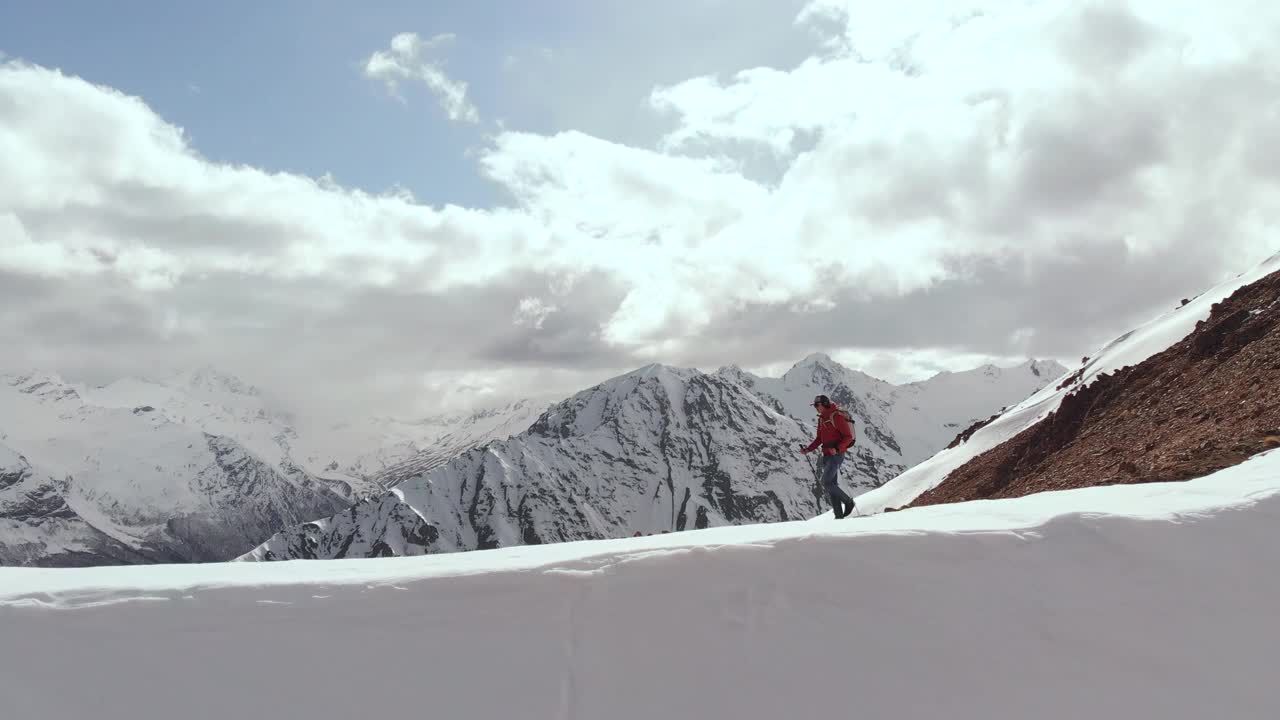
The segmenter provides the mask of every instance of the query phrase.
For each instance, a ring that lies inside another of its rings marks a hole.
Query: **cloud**
[[[0,66],[0,330],[8,362],[104,375],[210,362],[338,412],[359,408],[436,408],[536,388],[566,391],[649,361],[704,367],[786,364],[819,348],[901,378],[975,358],[1078,357],[1143,319],[1276,251],[1273,220],[1280,208],[1276,119],[1280,117],[1280,52],[1269,37],[1280,25],[1280,11],[1162,2],[910,3],[897,10],[861,2],[813,2],[796,19],[816,37],[810,57],[788,68],[747,68],[658,86],[647,98],[670,132],[651,146],[631,145],[575,130],[547,134],[503,129],[477,155],[477,170],[506,191],[510,202],[494,208],[433,207],[404,192],[374,195],[319,179],[210,162],[140,99],[47,69],[11,61]],[[372,75],[396,89],[446,40],[408,35],[371,57]],[[777,176],[762,179],[746,169],[762,151],[775,160]]]
[[[530,326],[536,329],[541,329],[547,317],[558,309],[555,305],[549,304],[537,297],[527,297],[521,299],[515,314],[513,322],[517,325]]]
[[[399,98],[399,83],[405,80],[418,80],[423,82],[436,98],[451,120],[475,123],[479,121],[479,113],[475,107],[466,97],[467,83],[453,80],[446,75],[439,63],[424,58],[426,52],[455,42],[456,38],[454,34],[440,34],[424,41],[415,33],[401,33],[392,38],[389,49],[376,51],[365,60],[364,73],[368,78],[383,82],[391,94]]]
[[[1219,41],[1249,17],[1274,30],[1277,13],[1257,18],[1242,8],[1205,27],[1203,14],[1183,16],[1162,4],[970,3],[913,2],[892,10],[860,2],[813,3],[800,17],[843,20],[836,52],[813,57],[790,71],[754,69],[725,80],[705,76],[654,91],[653,105],[680,120],[665,142],[731,157],[738,144],[751,141],[787,154],[796,132],[817,133],[819,141],[797,156],[759,214],[761,222],[780,223],[813,249],[827,248],[835,277],[848,284],[869,286],[874,295],[902,296],[948,280],[946,258],[1023,256],[1032,267],[1052,261],[1062,246],[1081,238],[1132,250],[1153,265],[1203,261],[1200,253],[1188,253],[1180,228],[1196,223],[1214,231],[1219,250],[1211,261],[1219,270],[1235,259],[1260,258],[1273,240],[1243,218],[1253,207],[1275,208],[1274,188],[1258,185],[1246,159],[1267,147],[1263,131],[1250,119],[1274,111],[1274,50],[1259,31],[1250,34],[1253,44],[1229,51]],[[843,237],[845,253],[830,242]]]

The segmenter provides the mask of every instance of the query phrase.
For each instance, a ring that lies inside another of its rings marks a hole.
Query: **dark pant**
[[[844,454],[823,455],[823,466],[821,478],[821,484],[828,494],[833,508],[837,517],[842,517],[852,512],[854,505],[853,499],[839,487],[838,482],[839,469],[845,458]]]

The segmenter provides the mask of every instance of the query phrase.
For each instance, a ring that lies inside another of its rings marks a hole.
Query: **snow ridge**
[[[1084,358],[1080,366],[1066,378],[1059,378],[1024,400],[1007,409],[991,422],[977,430],[966,442],[945,450],[909,470],[882,487],[859,498],[859,503],[868,513],[903,507],[941,483],[956,469],[1041,421],[1060,406],[1064,398],[1103,375],[1138,364],[1178,343],[1196,329],[1197,324],[1209,318],[1213,305],[1224,300],[1241,288],[1280,270],[1280,253],[1255,268],[1217,285],[1188,302],[1113,340],[1091,356]]]
[[[775,720],[803,706],[806,717],[905,718],[1076,720],[1085,717],[1197,720],[1212,717],[1271,719],[1280,699],[1274,668],[1280,660],[1280,625],[1270,621],[1280,597],[1280,574],[1269,572],[1280,536],[1280,451],[1208,477],[1181,483],[1091,488],[1021,498],[914,509],[851,521],[826,520],[712,529],[674,535],[498,550],[420,558],[277,564],[237,563],[60,571],[0,567],[0,692],[17,718],[124,720],[166,717],[199,696],[185,716],[202,720],[265,717],[421,717],[424,700],[441,717],[575,717],[621,720],[696,717]],[[340,682],[313,682],[318,674],[332,675],[337,647],[343,661]],[[424,655],[445,656],[423,672]]]

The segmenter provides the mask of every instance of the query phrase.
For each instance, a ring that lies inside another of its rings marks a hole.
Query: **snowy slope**
[[[303,473],[283,473],[231,437],[214,435],[181,422],[149,405],[127,408],[86,402],[79,391],[53,375],[27,374],[0,377],[0,441],[6,448],[7,475],[14,479],[0,497],[0,562],[11,563],[69,564],[229,559],[247,550],[280,528],[346,507],[346,500]]]
[[[717,372],[746,386],[780,411],[811,425],[815,413],[811,405],[814,395],[825,394],[852,412],[859,438],[848,471],[860,488],[878,487],[947,446],[961,431],[1011,404],[1016,404],[1060,377],[1067,369],[1053,361],[1030,360],[1016,367],[1004,368],[988,365],[970,371],[940,374],[928,380],[899,386],[845,367],[819,352],[802,360],[780,378],[761,377],[731,366]]]
[[[953,471],[984,452],[997,446],[1042,420],[1057,408],[1065,397],[1101,375],[1124,367],[1138,364],[1177,343],[1193,331],[1197,324],[1210,316],[1212,306],[1228,297],[1237,290],[1280,269],[1280,253],[1256,268],[1212,288],[1185,305],[1166,313],[1142,326],[1115,339],[1089,358],[1070,376],[1053,383],[1004,412],[996,419],[973,434],[968,441],[954,448],[943,451],[899,476],[889,483],[858,498],[862,511],[872,513],[904,506],[925,492],[937,486]]]
[[[207,367],[159,380],[122,379],[99,388],[69,383],[49,372],[0,376],[0,444],[24,462],[23,480],[0,492],[0,564],[69,564],[228,559],[245,552],[280,529],[343,509],[359,498],[379,495],[387,468],[432,466],[479,444],[523,430],[538,416],[537,406],[528,401],[457,417],[442,416],[418,422],[383,420],[335,426],[301,423],[292,414],[274,408],[257,388]],[[62,508],[50,516],[48,507]]]
[[[107,560],[117,562],[138,562],[147,560],[144,556],[91,526],[70,509],[63,497],[65,485],[41,469],[31,465],[28,460],[0,442],[0,565],[20,565],[37,564],[52,558],[60,564],[74,565]]]
[[[385,494],[336,515],[282,531],[247,557],[259,560],[404,555],[609,537],[809,517],[822,511],[809,460],[795,452],[813,436],[811,400],[816,392],[828,392],[858,412],[860,440],[843,482],[855,495],[880,484],[904,468],[904,456],[892,438],[891,414],[898,413],[912,438],[924,437],[938,449],[956,434],[945,421],[963,416],[965,404],[954,399],[958,382],[897,387],[841,367],[822,355],[803,361],[781,379],[760,378],[730,367],[711,374],[655,364],[601,384],[552,407],[525,433],[457,457],[449,463],[412,475]],[[1030,372],[1031,365],[1006,371],[960,374],[975,389],[994,383],[1007,404],[1049,379]],[[986,404],[975,416],[986,417],[1002,406]],[[940,425],[930,432],[919,428],[930,421]],[[977,402],[993,403],[988,391]],[[901,403],[912,403],[911,410],[896,409]]]
[[[487,408],[468,414],[435,416],[416,423],[393,422],[406,437],[411,433],[414,439],[383,447],[374,455],[361,456],[350,468],[366,474],[379,488],[389,488],[408,478],[424,473],[474,448],[511,437],[527,430],[552,403],[525,399],[497,407]],[[377,424],[380,438],[393,437],[384,424]],[[317,439],[323,438],[328,447],[328,434],[316,433],[308,436]],[[345,424],[340,429],[357,433],[357,425]]]
[[[366,479],[354,474],[322,470],[298,461],[291,447],[298,437],[287,415],[272,408],[262,397],[258,389],[210,368],[201,368],[157,381],[125,378],[101,387],[76,386],[76,390],[87,404],[105,408],[131,409],[144,408],[169,422],[189,427],[213,435],[231,438],[279,472],[303,482],[321,482],[335,493],[349,500],[376,492],[378,488]]]
[[[258,389],[234,377],[207,367],[156,381],[124,379],[99,388],[76,387],[88,404],[129,409],[146,405],[172,421],[234,439],[284,474],[307,474],[350,500],[378,493],[398,480],[406,463],[420,472],[478,445],[526,430],[546,406],[527,400],[465,414],[442,415],[411,421],[382,417],[326,425],[269,404]]]
[[[0,568],[0,693],[12,718],[126,720],[235,718],[302,717],[318,720],[359,717],[594,718],[947,718],[951,720],[1121,718],[1270,720],[1280,703],[1274,672],[1280,661],[1280,574],[1269,572],[1280,537],[1280,451],[1205,478],[1182,483],[1092,488],[1003,500],[928,507],[848,521],[819,520],[715,529],[671,535],[384,560],[43,570]]]
[[[1021,365],[1005,368],[989,364],[965,372],[944,372],[924,381],[901,386],[894,395],[889,426],[896,428],[907,466],[913,466],[927,459],[945,447],[959,434],[976,422],[987,420],[994,413],[1021,402],[1046,386],[1060,382],[1068,369],[1056,361],[1029,360]]]
[[[293,418],[289,432],[291,457],[300,465],[317,476],[357,478],[363,482],[359,496],[377,494],[409,475],[427,470],[471,449],[525,431],[550,403],[525,399],[501,405],[483,408],[470,413],[441,414],[416,420],[381,417],[351,420],[335,424],[323,424],[307,418]]]

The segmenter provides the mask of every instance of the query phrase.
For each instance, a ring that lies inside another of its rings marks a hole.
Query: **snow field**
[[[740,718],[815,717],[1077,718],[1082,717],[1271,718],[1280,701],[1274,670],[1280,660],[1280,625],[1273,621],[1280,593],[1273,552],[1280,544],[1280,451],[1188,483],[1097,488],[914,510],[840,522],[824,519],[640,538],[384,560],[128,567],[73,570],[0,569],[0,689],[11,717],[41,720],[302,717]]]

